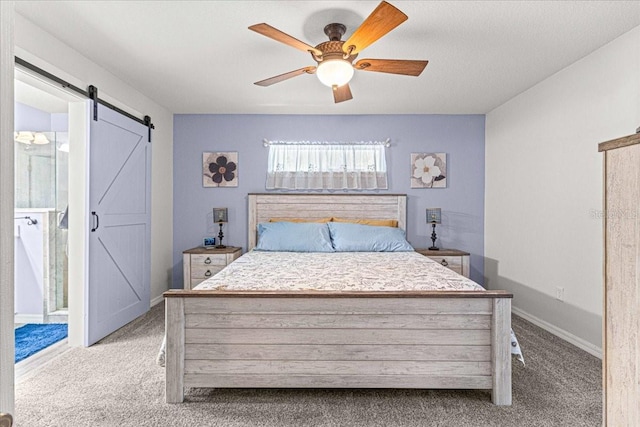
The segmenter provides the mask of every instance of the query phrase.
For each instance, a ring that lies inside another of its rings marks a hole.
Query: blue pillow
[[[345,252],[349,251],[360,252],[391,252],[414,251],[413,247],[406,241],[404,230],[394,227],[362,225],[361,224],[330,222],[328,226],[330,230],[333,247],[336,252]]]
[[[334,252],[331,242],[329,231],[326,223],[305,223],[283,222],[258,223],[258,243],[254,250],[265,251],[311,252]]]

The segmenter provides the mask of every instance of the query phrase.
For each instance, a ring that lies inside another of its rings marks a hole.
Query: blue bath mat
[[[54,323],[52,324],[27,324],[15,329],[15,364],[47,347],[67,337],[68,333],[68,329],[67,324]]]

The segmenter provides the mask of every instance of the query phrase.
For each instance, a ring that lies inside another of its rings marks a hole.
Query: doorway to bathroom
[[[66,348],[66,343],[69,301],[68,240],[69,150],[68,114],[70,95],[16,68],[14,87],[15,92],[14,115],[14,265],[14,314],[16,342],[16,373],[20,374],[23,368]]]

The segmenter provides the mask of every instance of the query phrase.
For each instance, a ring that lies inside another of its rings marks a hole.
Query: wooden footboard
[[[510,315],[512,295],[502,291],[444,291],[332,293],[322,292],[241,292],[172,290],[165,293],[166,311],[166,402],[171,403],[183,402],[185,387],[240,388],[355,388],[492,389],[492,401],[498,405],[511,405]]]

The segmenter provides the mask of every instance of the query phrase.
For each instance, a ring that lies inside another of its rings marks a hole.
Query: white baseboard
[[[150,300],[150,307],[153,307],[158,304],[163,302],[164,300],[164,298],[162,294]]]
[[[512,313],[513,313],[560,338],[570,343],[596,357],[602,359],[602,349],[599,347],[558,327],[547,322],[520,309],[516,307],[512,307]]]
[[[14,317],[14,321],[16,324],[37,323],[43,323],[44,321],[43,315],[39,314],[20,314],[16,313]]]

